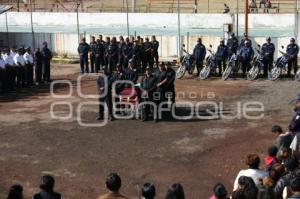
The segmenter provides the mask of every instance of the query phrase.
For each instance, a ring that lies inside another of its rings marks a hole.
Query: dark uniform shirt
[[[122,52],[124,57],[128,59],[128,60],[132,58],[133,51],[132,44],[133,43],[127,43],[129,44],[125,44],[122,48]]]
[[[158,52],[159,44],[160,43],[156,40],[151,42],[152,46],[153,53],[154,52]]]
[[[238,43],[238,39],[235,37],[228,39],[227,44],[228,50],[228,54],[231,54],[236,53],[237,49],[239,45]]]
[[[78,47],[78,53],[85,56],[89,54],[88,53],[90,50],[90,46],[86,43],[80,43]]]
[[[243,59],[247,61],[251,61],[252,58],[254,54],[252,47],[248,46],[243,46],[240,50],[240,55]]]
[[[216,55],[217,57],[223,60],[227,59],[228,54],[228,50],[226,45],[219,45],[217,50]]]
[[[291,56],[294,57],[296,57],[299,51],[299,48],[297,44],[289,44],[287,47],[286,53]]]
[[[203,61],[205,57],[206,53],[206,48],[203,44],[199,44],[199,42],[195,47],[193,51],[194,59],[195,57],[196,62],[201,61]]]
[[[52,58],[52,53],[50,49],[48,48],[43,48],[41,52],[43,56],[43,60],[46,62],[49,62]]]
[[[249,43],[249,46],[252,47],[252,41],[249,39],[247,39],[243,38],[240,43],[240,47],[239,45],[240,48],[244,46],[245,44],[246,39]]]
[[[112,58],[116,59],[118,56],[119,48],[117,43],[111,43],[108,47],[108,55]]]
[[[91,42],[90,45],[90,50],[93,55],[97,54],[96,53],[97,47],[97,42]]]
[[[145,54],[146,58],[152,57],[151,56],[151,52],[152,46],[151,42],[147,42],[147,41],[143,43]]]
[[[172,90],[174,90],[174,85],[176,73],[172,68],[168,68],[166,71],[166,74],[167,82],[166,86],[169,91]]]
[[[294,113],[291,121],[289,125],[289,130],[293,133],[300,133],[300,108],[295,108],[294,111]]]
[[[263,44],[261,51],[262,51],[264,57],[269,60],[273,60],[275,49],[275,47],[273,43],[267,43]]]
[[[155,76],[153,75],[148,76],[146,75],[143,79],[141,83],[141,88],[148,92],[148,96],[151,100],[153,98],[153,94],[156,90],[156,84],[157,80]]]
[[[34,60],[36,65],[38,65],[42,64],[43,60],[43,56],[41,52],[40,51],[36,51],[38,52],[35,52]]]
[[[136,83],[138,78],[138,74],[137,74],[136,70],[133,70],[129,68],[125,71],[125,79],[131,81],[135,84]]]
[[[104,56],[105,48],[104,47],[104,43],[100,41],[98,41],[96,45],[95,54],[99,56]]]
[[[60,199],[62,198],[60,194],[55,192],[47,192],[43,191],[39,193],[34,195],[33,198],[34,199]]]

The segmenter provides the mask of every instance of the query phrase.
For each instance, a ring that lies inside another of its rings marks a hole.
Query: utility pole
[[[180,22],[180,0],[177,0],[177,4],[178,18],[178,58],[180,58],[181,54],[181,37]]]
[[[197,0],[195,0],[194,5],[194,13],[197,13],[197,9],[198,5],[197,4]]]
[[[245,0],[245,32],[248,36],[248,10],[249,12],[248,4],[248,0]]]
[[[80,43],[80,36],[79,23],[79,8],[80,4],[81,3],[77,2],[77,10],[76,8],[77,14],[77,31],[78,39],[78,43]]]
[[[130,36],[129,25],[129,5],[128,0],[126,0],[126,11],[127,25],[127,32],[128,38]]]
[[[239,33],[239,0],[235,0],[238,2],[236,2],[237,6],[236,12],[237,16],[236,19],[236,35],[238,39]]]
[[[35,49],[35,36],[33,26],[33,12],[32,8],[33,10],[32,4],[32,0],[30,0],[30,13],[31,25],[32,39],[32,48]]]

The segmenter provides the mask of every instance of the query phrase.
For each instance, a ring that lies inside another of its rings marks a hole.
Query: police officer
[[[97,87],[99,95],[99,103],[100,101],[99,108],[99,113],[97,119],[97,120],[101,120],[104,119],[104,102],[107,106],[108,110],[108,118],[111,122],[112,121],[114,120],[113,113],[113,105],[112,90],[112,86],[114,82],[115,81],[112,73],[106,69],[105,68],[104,73],[107,79],[107,83],[106,81],[105,83],[105,79],[103,76],[99,76],[97,79]],[[107,92],[105,96],[105,89],[107,89]]]
[[[38,49],[35,49],[35,54],[34,58],[35,66],[35,75],[36,85],[40,85],[42,82],[42,68],[43,60],[43,56],[40,50],[40,48],[36,48]]]
[[[136,70],[133,65],[133,61],[131,60],[129,60],[128,64],[128,68],[125,69],[125,79],[130,81],[134,83],[132,84],[136,84],[138,79],[138,75]]]
[[[104,43],[105,54],[104,55],[105,64],[105,68],[107,68],[109,64],[109,48],[111,41],[110,42],[110,37],[106,37],[106,39]]]
[[[124,66],[124,58],[123,54],[122,50],[123,52],[123,48],[125,44],[125,42],[123,36],[121,36],[119,37],[119,41],[118,48],[119,46],[118,52],[119,50],[118,54],[119,60],[119,64],[122,68],[123,70]]]
[[[24,87],[26,86],[25,73],[25,62],[22,52],[23,52],[23,48],[19,48],[17,53],[14,57],[14,63],[16,66],[17,82],[17,87],[22,87],[20,86]]]
[[[1,54],[1,49],[0,51],[0,94],[6,93],[8,89],[8,76],[6,70],[5,62],[2,57]]]
[[[300,133],[300,92],[294,99],[291,103],[295,103],[295,106],[293,115],[291,121],[289,125],[289,131],[293,133],[295,135],[296,133]]]
[[[158,55],[159,42],[157,41],[155,36],[153,35],[151,40],[152,48],[152,59],[153,63],[154,63],[155,60],[156,67],[158,67],[159,61],[159,53]],[[153,64],[151,64],[153,65],[155,64]]]
[[[228,55],[229,59],[233,54],[236,54],[237,50],[239,45],[238,40],[234,33],[232,33],[230,37],[227,41]]]
[[[43,81],[46,82],[51,82],[51,77],[50,62],[52,58],[52,56],[53,56],[51,51],[48,47],[48,43],[44,41],[42,50],[41,52],[43,56]]]
[[[295,75],[296,73],[298,68],[297,61],[297,57],[299,50],[299,46],[295,43],[295,39],[293,38],[290,39],[290,43],[287,47],[286,52],[288,56],[289,54],[288,69],[288,77],[292,76],[291,75],[291,71],[293,67],[294,73]]]
[[[82,38],[81,42],[78,47],[78,51],[80,58],[80,64],[81,74],[85,73],[89,73],[88,58],[88,54],[90,50],[90,46],[86,43],[86,39],[84,38]]]
[[[26,74],[26,78],[27,84],[28,86],[32,86],[33,84],[33,66],[34,62],[30,47],[29,47],[25,49],[25,53],[23,57],[24,57],[25,62]]]
[[[141,56],[142,50],[140,45],[139,44],[139,40],[135,40],[134,43],[132,51],[133,57],[133,63],[136,68],[138,68],[139,72],[140,71],[141,61]]]
[[[131,61],[133,54],[133,46],[128,37],[127,37],[125,41],[125,44],[122,49],[122,53],[124,58],[124,68],[125,70],[128,66],[128,63],[130,59]]]
[[[221,77],[222,71],[224,71],[226,67],[226,63],[228,56],[228,49],[224,42],[223,38],[220,42],[220,46],[219,44],[216,54],[216,56],[219,70],[219,74]]]
[[[269,36],[266,40],[266,43],[262,45],[261,52],[263,54],[264,58],[264,76],[267,77],[268,70],[269,71],[271,71],[273,66],[274,54],[275,50],[275,46],[272,42],[271,44],[271,39]]]
[[[170,62],[165,65],[166,67],[166,76],[167,80],[166,87],[166,92],[168,96],[165,97],[171,97],[171,102],[174,103],[175,103],[175,99],[176,95],[175,90],[175,85],[174,85],[176,73],[172,67],[171,68],[171,64]]]
[[[153,67],[153,62],[151,50],[152,50],[152,43],[150,42],[148,37],[146,37],[145,40],[144,44],[143,42],[144,49],[144,53],[143,68],[146,68],[148,66]]]
[[[197,76],[199,76],[200,72],[202,69],[203,65],[203,61],[205,57],[206,53],[206,48],[202,43],[202,39],[200,38],[198,38],[196,46],[194,47],[193,54],[195,60],[197,71]]]
[[[246,77],[246,71],[248,71],[249,70],[251,66],[250,63],[253,57],[254,53],[254,52],[251,46],[249,41],[247,40],[246,39],[243,47],[241,47],[239,55],[239,60],[242,64],[242,66],[243,76]]]
[[[240,48],[242,48],[244,45],[246,40],[247,41],[248,41],[249,44],[248,44],[251,48],[252,46],[252,42],[248,37],[247,33],[244,33],[244,37],[241,41],[239,47]]]
[[[116,37],[113,37],[111,41],[109,46],[108,47],[108,59],[109,63],[108,68],[109,66],[109,71],[111,72],[117,69],[116,68],[118,62],[119,48],[117,42]]]
[[[17,73],[16,67],[14,63],[14,60],[10,53],[10,51],[9,49],[5,49],[3,57],[3,59],[5,63],[6,72],[8,77],[8,88],[10,91],[15,89],[16,84],[15,81]]]
[[[97,43],[94,36],[91,37],[90,48],[90,59],[91,69],[91,73],[94,73],[95,71],[96,54],[97,47]]]
[[[101,42],[100,38],[99,40],[98,38],[96,42],[95,59],[95,72],[97,73],[101,70],[104,65],[104,53],[105,51],[103,41]]]
[[[165,94],[167,82],[167,74],[165,66],[165,64],[166,63],[162,62],[159,67],[159,70],[157,76],[157,92],[159,93],[158,100],[157,99],[158,104],[161,102],[165,101]]]
[[[152,73],[152,69],[149,67],[147,67],[146,70],[146,74],[142,80],[141,85],[142,90],[143,92],[142,94],[143,100],[153,102],[155,103],[154,98],[154,94],[156,90],[156,84],[157,80],[155,76]],[[145,117],[141,119],[143,119],[143,121],[147,121],[152,108],[153,116],[153,121],[156,122],[157,120],[157,114],[153,114],[158,111],[152,105],[146,104],[145,107]]]

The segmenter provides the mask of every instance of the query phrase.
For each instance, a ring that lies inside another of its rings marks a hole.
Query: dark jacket
[[[228,53],[229,55],[235,53],[236,53],[237,49],[239,45],[238,41],[239,40],[235,37],[228,39],[227,44],[228,49]]]
[[[63,198],[61,196],[61,194],[54,192],[49,192],[43,191],[39,193],[34,195],[33,198],[34,199],[59,199]]]
[[[152,46],[153,53],[154,52],[158,52],[159,44],[160,43],[156,40],[151,42]]]
[[[289,130],[293,133],[299,133],[300,131],[300,108],[297,109],[296,107],[294,110],[294,115],[293,113],[292,119],[289,125]]]
[[[52,54],[51,50],[48,48],[43,48],[41,52],[42,53],[44,62],[49,62],[52,58],[53,55]]]
[[[133,50],[132,45],[133,44],[129,43],[127,44],[126,44],[122,47],[122,51],[124,58],[128,59],[128,60],[132,58]]]
[[[224,60],[226,60],[228,56],[228,50],[226,45],[219,45],[216,53],[217,58]]]
[[[156,90],[156,84],[157,80],[155,76],[153,75],[148,76],[150,77],[146,76],[144,77],[141,83],[141,88],[148,92],[148,95],[151,100],[153,98],[153,94]]]
[[[272,60],[273,60],[274,57],[275,47],[273,43],[267,44],[269,43],[264,43],[261,49],[261,50],[265,59]]]
[[[125,79],[131,81],[135,84],[137,82],[138,76],[137,72],[135,70],[131,70],[129,67],[126,71],[125,69]]]
[[[243,38],[240,43],[239,48],[243,47],[245,43],[246,40],[249,41],[250,46],[252,47],[252,41],[249,39],[247,39]]]
[[[80,43],[78,47],[78,52],[80,55],[87,56],[89,51],[90,51],[90,46],[86,43]]]
[[[112,58],[116,59],[118,57],[119,49],[118,44],[116,43],[110,43],[110,45],[108,47],[108,55]]]
[[[252,48],[253,47],[248,46],[250,47],[243,46],[240,50],[239,56],[240,55],[243,59],[245,61],[251,61],[252,58],[254,54],[254,52]]]
[[[90,45],[90,50],[93,56],[94,55],[96,54],[97,46],[97,42],[91,42]]]
[[[206,48],[203,44],[199,44],[199,42],[195,47],[193,51],[193,55],[196,61],[196,62],[201,61],[203,61],[205,57],[206,53]]]
[[[292,58],[296,58],[299,51],[299,48],[297,44],[290,44],[287,46],[286,53],[290,56],[292,56]]]

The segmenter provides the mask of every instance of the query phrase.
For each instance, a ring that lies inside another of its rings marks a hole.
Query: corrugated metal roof
[[[13,6],[5,5],[0,5],[0,14],[1,14],[11,9],[12,7]]]

